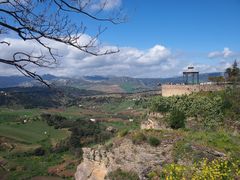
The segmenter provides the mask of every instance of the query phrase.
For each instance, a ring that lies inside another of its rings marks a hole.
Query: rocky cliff
[[[173,147],[173,141],[167,141],[163,142],[157,147],[153,147],[146,143],[139,145],[133,144],[131,140],[127,138],[123,138],[116,140],[112,143],[110,148],[103,146],[99,146],[96,148],[83,148],[83,162],[78,166],[77,171],[75,175],[76,180],[103,180],[108,173],[115,170],[119,168],[125,171],[133,171],[138,174],[140,179],[146,179],[146,174],[153,168],[157,166],[161,166],[163,164],[172,162],[171,154]]]
[[[158,130],[162,130],[169,129],[168,125],[165,119],[164,118],[163,114],[159,113],[149,113],[148,116],[147,120],[142,122],[141,125],[141,129],[145,129],[147,130],[151,129]]]

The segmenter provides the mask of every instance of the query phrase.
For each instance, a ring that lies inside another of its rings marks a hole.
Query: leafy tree
[[[238,68],[238,64],[236,60],[235,60],[232,66],[233,67],[230,67],[225,70],[226,78],[229,82],[235,83],[240,81],[240,69]]]
[[[184,128],[185,126],[185,120],[186,118],[184,113],[178,110],[173,110],[170,114],[169,119],[169,123],[171,128],[175,129]]]
[[[167,99],[167,98],[160,96],[156,97],[155,97],[151,100],[150,105],[150,110],[154,112],[160,112],[165,113],[169,111],[170,107],[170,105]]]
[[[172,123],[173,128],[176,126],[173,124],[179,122],[174,122],[174,118],[178,116],[178,115],[181,116],[181,113],[184,113],[186,117],[194,117],[199,121],[203,123],[205,127],[213,127],[217,125],[222,121],[223,117],[223,99],[220,95],[216,94],[212,96],[208,95],[209,94],[204,95],[200,94],[192,94],[190,95],[178,96],[155,98],[153,98],[150,104],[150,110],[156,112],[160,112],[171,113],[170,118],[171,116],[173,125]],[[175,128],[178,128],[178,123]],[[182,125],[181,122],[180,125]],[[171,120],[170,123],[171,125]]]

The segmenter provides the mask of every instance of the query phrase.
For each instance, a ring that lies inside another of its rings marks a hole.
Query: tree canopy
[[[239,69],[237,61],[235,60],[232,66],[232,67],[227,68],[225,71],[227,81],[234,83],[236,83],[240,81],[240,69]]]

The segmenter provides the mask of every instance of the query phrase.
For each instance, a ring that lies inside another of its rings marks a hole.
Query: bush
[[[119,131],[118,135],[119,137],[123,137],[127,135],[128,133],[128,129],[124,129],[124,130]]]
[[[158,97],[156,99],[156,97],[151,100],[150,105],[150,110],[154,112],[160,112],[164,113],[168,112],[170,108],[170,104],[168,100],[168,98],[160,96]]]
[[[160,144],[160,140],[158,138],[151,136],[148,138],[148,143],[152,146],[158,146]]]
[[[45,154],[45,150],[41,147],[38,148],[34,150],[34,155],[37,156],[44,156]]]
[[[139,180],[139,178],[138,174],[132,171],[124,171],[119,168],[116,170],[111,172],[107,175],[106,179],[115,180]]]
[[[170,113],[169,120],[169,124],[171,128],[175,129],[184,128],[185,126],[185,120],[186,118],[184,113],[178,110],[174,110]]]
[[[185,166],[177,164],[170,164],[164,167],[163,169],[162,178],[167,179],[212,179],[216,180],[221,179],[239,179],[240,173],[239,167],[240,165],[240,161],[236,160],[232,162],[227,160],[216,160],[218,159],[209,162],[205,159],[206,160],[202,160],[190,167]]]
[[[145,141],[146,140],[146,136],[142,133],[140,132],[135,133],[132,137],[132,140],[134,144],[139,144]]]
[[[232,109],[235,109],[235,112],[239,112],[240,115],[239,107],[239,103],[240,96],[234,96],[233,101],[234,99],[234,102],[229,99],[229,98],[224,101],[224,97],[221,96],[221,93],[217,92],[213,92],[215,93],[204,93],[206,94],[200,93],[194,93],[190,95],[177,96],[165,97],[156,97],[152,98],[149,105],[150,111],[157,112],[166,113],[170,113],[177,110],[185,114],[186,117],[194,117],[204,125],[204,127],[209,128],[213,128],[218,126],[222,123],[223,117],[224,107],[228,106],[230,103],[231,105],[230,111],[232,112]],[[235,101],[235,108],[233,108],[234,104]]]

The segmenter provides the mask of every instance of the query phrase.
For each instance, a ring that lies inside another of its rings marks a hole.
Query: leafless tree
[[[106,28],[98,28],[96,32],[95,36],[91,37],[88,42],[84,44],[80,42],[80,38],[86,33],[87,28],[83,22],[76,24],[72,18],[72,14],[78,15],[79,19],[86,18],[98,22],[105,22],[113,24],[121,23],[126,20],[120,10],[113,12],[109,12],[103,11],[109,1],[95,0],[0,0],[0,35],[2,36],[11,33],[15,33],[22,41],[34,41],[40,45],[41,49],[44,49],[44,53],[42,50],[38,53],[16,52],[12,53],[11,58],[2,58],[0,52],[0,63],[2,63],[14,66],[22,73],[26,76],[33,78],[47,85],[48,85],[39,74],[30,70],[29,66],[34,65],[40,67],[50,67],[57,62],[58,54],[52,46],[46,42],[52,41],[64,44],[75,48],[81,51],[95,56],[111,54],[118,52],[118,49],[110,49],[103,51],[100,48],[99,43],[96,43],[99,36],[104,32]],[[0,40],[0,44],[10,48],[11,42]],[[97,11],[92,9],[93,5],[98,5]]]

